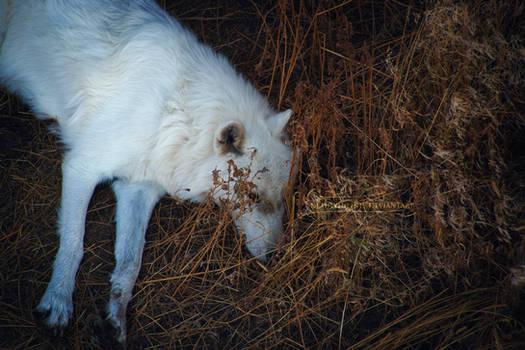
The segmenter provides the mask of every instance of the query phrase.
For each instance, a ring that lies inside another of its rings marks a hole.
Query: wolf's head
[[[286,135],[284,129],[291,115],[291,109],[268,117],[259,119],[254,123],[250,123],[234,120],[228,122],[218,128],[215,134],[215,142],[214,147],[215,153],[226,161],[231,159],[229,173],[231,185],[226,188],[220,188],[216,195],[217,200],[233,193],[236,198],[248,199],[247,204],[235,209],[233,213],[237,227],[246,234],[247,248],[254,256],[262,260],[266,259],[265,254],[275,246],[283,230],[282,223],[284,211],[283,198],[289,179],[293,155],[291,150],[285,143]],[[225,179],[225,173],[221,169],[221,177]],[[236,174],[231,174],[233,163]]]

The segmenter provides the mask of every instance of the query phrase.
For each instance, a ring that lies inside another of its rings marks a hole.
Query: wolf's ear
[[[267,121],[270,131],[272,135],[277,137],[282,135],[284,131],[286,125],[290,118],[292,114],[292,109],[287,110],[279,113],[267,119]]]
[[[215,141],[214,146],[216,153],[223,155],[223,154],[232,153],[239,155],[243,153],[242,150],[242,146],[244,145],[245,137],[245,131],[244,127],[240,122],[232,121],[217,130],[215,137]]]

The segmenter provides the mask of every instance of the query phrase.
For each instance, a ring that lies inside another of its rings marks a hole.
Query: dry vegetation
[[[207,349],[312,348],[335,349],[524,349],[524,295],[525,267],[525,182],[525,5],[520,1],[335,1],[164,1],[160,3],[235,64],[280,108],[292,107],[295,113],[289,129],[294,146],[302,151],[296,162],[300,176],[286,199],[289,222],[281,247],[266,267],[248,255],[226,212],[208,202],[197,206],[167,198],[159,203],[150,223],[141,273],[128,311],[129,349],[159,349],[182,348]],[[108,281],[113,264],[114,199],[107,184],[99,187],[92,201],[88,217],[84,259],[77,277],[74,320],[62,341],[51,337],[36,325],[32,312],[47,284],[58,243],[54,232],[60,187],[60,152],[56,138],[45,131],[49,125],[34,118],[17,99],[3,92],[1,98],[0,305],[0,349],[100,349],[96,330],[109,292]]]

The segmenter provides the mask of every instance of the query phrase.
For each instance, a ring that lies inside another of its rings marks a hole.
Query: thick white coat
[[[214,186],[212,172],[218,169],[223,176],[227,171],[227,161],[232,158],[238,167],[248,167],[253,149],[252,172],[266,168],[253,179],[258,191],[272,210],[253,209],[242,213],[235,212],[237,226],[246,233],[248,250],[261,259],[274,246],[281,231],[283,210],[282,199],[284,185],[288,181],[292,155],[290,149],[282,143],[282,134],[291,112],[276,113],[256,89],[235,71],[226,59],[198,41],[193,35],[150,0],[36,0],[14,1],[0,0],[0,80],[13,92],[22,97],[39,117],[56,119],[60,137],[67,148],[63,163],[63,185],[58,231],[60,242],[52,278],[37,310],[48,314],[46,321],[50,327],[64,328],[71,316],[74,280],[83,252],[85,213],[94,188],[100,181],[115,180],[113,187],[117,198],[117,237],[115,251],[117,263],[112,278],[112,291],[107,310],[110,322],[117,328],[119,341],[125,341],[125,312],[140,266],[145,231],[152,209],[163,194],[196,201],[203,200]],[[219,142],[224,131],[233,124],[240,125],[225,141]],[[225,194],[218,190],[215,195],[217,199]],[[239,146],[233,153],[231,142]]]

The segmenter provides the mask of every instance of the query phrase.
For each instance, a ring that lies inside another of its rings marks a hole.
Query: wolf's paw
[[[73,304],[71,298],[61,294],[49,293],[46,292],[40,303],[35,310],[35,316],[43,325],[51,330],[54,335],[58,336],[62,336],[65,328],[67,327],[68,322],[71,317],[73,309]]]
[[[99,343],[106,348],[113,349],[125,349],[126,334],[122,327],[118,325],[104,312],[101,318],[95,323],[93,327],[98,339]]]

